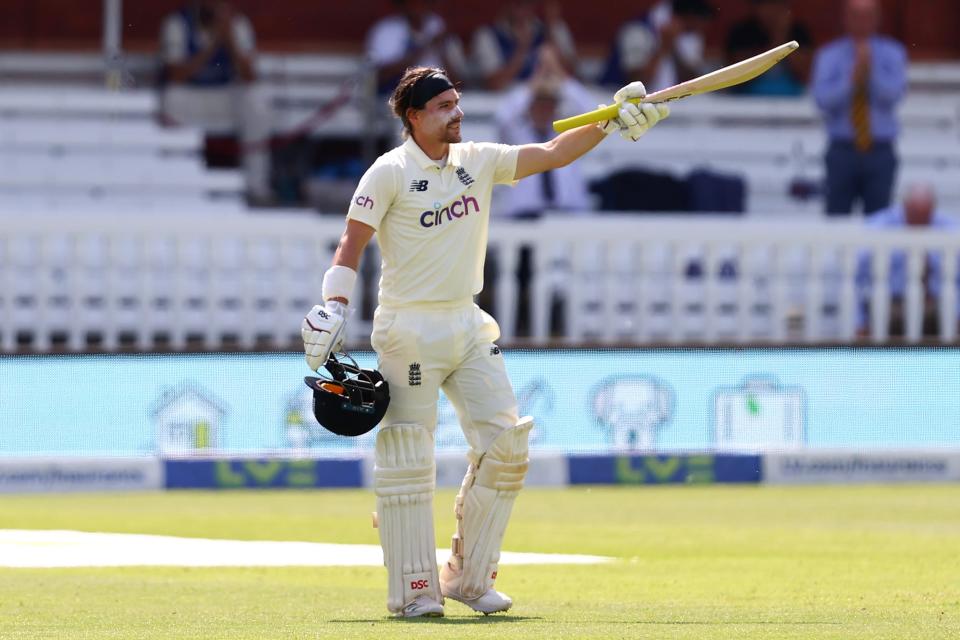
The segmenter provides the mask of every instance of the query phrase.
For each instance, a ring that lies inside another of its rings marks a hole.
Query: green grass
[[[385,610],[385,571],[381,568],[252,568],[0,569],[0,638],[155,638],[159,639],[398,638],[721,638],[840,638],[960,638],[960,486],[888,487],[690,487],[524,490],[505,543],[507,550],[607,554],[621,559],[607,566],[503,566],[497,587],[515,597],[515,608],[507,615],[480,617],[454,601],[447,604],[447,618],[425,621],[392,620]],[[373,497],[366,491],[292,492],[182,492],[129,495],[0,496],[0,528],[53,528],[231,538],[376,543],[376,532],[369,526]],[[452,492],[437,495],[438,540],[444,545],[452,527]]]

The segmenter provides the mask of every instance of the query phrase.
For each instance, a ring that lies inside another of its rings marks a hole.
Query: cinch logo
[[[411,590],[419,590],[428,588],[429,584],[428,580],[419,580],[411,581],[410,586]]]
[[[427,228],[441,225],[445,216],[448,221],[456,218],[460,218],[470,213],[471,205],[475,213],[479,213],[479,206],[475,197],[461,196],[461,198],[442,208],[438,208],[432,211],[428,210],[423,212],[420,217],[420,223],[423,227]]]
[[[369,197],[361,195],[359,195],[355,198],[354,203],[362,207],[372,209],[374,204],[373,199]]]

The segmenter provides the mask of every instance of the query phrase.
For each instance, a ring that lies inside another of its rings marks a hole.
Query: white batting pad
[[[502,542],[514,502],[522,486],[528,467],[528,435],[534,424],[532,418],[524,416],[514,428],[504,430],[496,437],[488,450],[477,460],[472,460],[456,500],[455,508],[459,527],[453,538],[453,554],[444,569],[444,592],[457,592],[465,599],[478,598],[492,588],[497,574]]]
[[[374,487],[377,496],[378,528],[386,568],[388,572],[388,610],[398,613],[418,596],[426,595],[442,603],[435,552],[432,503],[435,480],[434,447],[432,436],[425,427],[415,424],[395,424],[381,428],[377,435],[375,451]]]

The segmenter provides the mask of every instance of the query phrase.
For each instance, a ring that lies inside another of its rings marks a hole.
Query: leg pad
[[[377,498],[377,524],[386,567],[388,572],[388,610],[399,613],[416,598],[425,594],[442,604],[437,567],[432,505],[435,482],[434,442],[431,434],[425,427],[415,424],[395,424],[379,429],[375,450],[374,487]]]
[[[514,427],[506,429],[495,438],[489,449],[479,456],[472,452],[469,467],[456,500],[457,532],[453,537],[452,554],[444,570],[444,593],[455,593],[463,599],[479,598],[492,588],[497,575],[501,545],[515,499],[523,485],[528,466],[528,437],[533,425],[533,419],[525,416]]]

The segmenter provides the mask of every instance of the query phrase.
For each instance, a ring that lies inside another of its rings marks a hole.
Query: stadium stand
[[[0,250],[4,286],[2,350],[248,348],[258,345],[296,346],[299,317],[312,303],[302,292],[312,290],[339,232],[339,207],[324,207],[334,222],[318,220],[308,213],[251,212],[241,203],[242,181],[237,171],[206,168],[202,160],[205,133],[156,123],[156,60],[152,54],[132,53],[112,62],[121,80],[112,90],[103,90],[104,58],[95,53],[8,51],[0,57],[0,175],[0,213],[29,217],[31,226],[6,228]],[[663,246],[582,244],[571,263],[550,259],[576,235],[569,221],[496,226],[493,249],[502,253],[503,273],[512,273],[521,239],[538,246],[533,341],[630,343],[794,340],[831,342],[853,339],[851,246],[863,233],[853,226],[842,231],[843,245],[833,253],[809,244],[788,248],[786,236],[765,223],[807,223],[820,231],[823,133],[819,116],[810,100],[705,96],[676,105],[670,120],[645,139],[642,150],[613,141],[583,159],[584,172],[595,180],[632,167],[683,175],[700,168],[742,177],[747,187],[745,221],[726,220],[716,228],[728,245],[689,246],[658,232],[636,216],[610,216],[610,224],[637,225],[631,233],[663,240]],[[396,127],[379,106],[362,99],[370,85],[368,71],[357,54],[264,53],[258,57],[260,77],[272,100],[275,136],[355,140],[368,156]],[[911,95],[902,108],[900,184],[921,180],[933,184],[945,211],[960,211],[960,186],[954,178],[960,158],[958,105],[942,98],[960,86],[960,66],[932,61],[910,66]],[[494,140],[498,94],[471,90],[464,92],[465,138]],[[564,277],[587,282],[599,275],[611,288],[572,287],[567,309],[587,308],[560,336],[549,336],[548,300]],[[511,277],[496,282],[497,309],[506,339],[524,340],[514,334]],[[375,269],[366,273],[364,316],[351,326],[351,340],[366,340]],[[92,227],[60,230],[62,217],[80,214]],[[83,320],[69,328],[56,319],[67,309]],[[667,224],[668,229],[700,228],[700,218]],[[112,223],[141,225],[126,236],[111,232]],[[229,234],[213,235],[223,215],[232,216]],[[944,322],[939,339],[953,340],[954,322]],[[903,241],[918,251],[932,235]],[[747,303],[743,292],[750,282],[758,297]],[[174,228],[186,224],[194,238],[187,238]],[[632,282],[644,295],[613,283]],[[908,340],[921,339],[912,324]],[[597,90],[598,103],[610,98]]]

